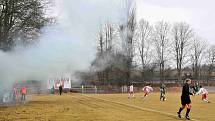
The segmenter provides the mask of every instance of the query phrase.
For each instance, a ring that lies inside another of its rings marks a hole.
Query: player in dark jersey
[[[164,83],[162,83],[160,87],[160,102],[161,100],[164,101],[166,100],[165,92],[166,94],[166,87]]]
[[[188,120],[190,120],[189,115],[189,113],[191,109],[191,102],[190,95],[194,95],[194,93],[191,93],[190,90],[191,79],[186,79],[186,82],[183,87],[182,92],[181,99],[181,103],[182,105],[177,113],[179,118],[181,118],[181,111],[185,108],[187,108],[186,114],[185,118]]]

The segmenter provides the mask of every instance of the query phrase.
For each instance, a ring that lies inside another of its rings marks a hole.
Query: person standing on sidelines
[[[143,98],[147,97],[150,92],[154,90],[153,89],[150,84],[147,86],[143,87],[143,89],[142,89],[144,93],[144,94]]]
[[[204,88],[201,86],[200,85],[200,90],[196,93],[197,95],[202,94],[202,101],[209,103],[208,98],[208,91]]]
[[[132,83],[129,87],[129,97],[127,98],[129,98],[133,97],[134,99],[134,87]]]
[[[21,89],[21,93],[22,95],[21,100],[24,101],[26,100],[27,89],[24,85]]]
[[[181,105],[182,105],[179,109],[179,111],[177,113],[179,118],[181,118],[181,111],[185,108],[187,108],[186,114],[185,118],[188,120],[190,120],[189,113],[191,109],[191,102],[190,95],[194,95],[194,93],[191,93],[190,90],[191,79],[186,79],[186,83],[184,85],[182,89],[181,101]]]
[[[61,96],[63,89],[63,88],[61,84],[60,84],[59,89],[59,93]]]
[[[13,88],[13,100],[16,101],[18,100],[18,94],[17,87],[15,85]]]

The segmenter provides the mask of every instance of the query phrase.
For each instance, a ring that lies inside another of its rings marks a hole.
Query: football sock
[[[186,116],[188,116],[191,109],[187,109],[186,114]]]
[[[178,110],[179,115],[183,109],[183,108],[180,107],[179,112]]]

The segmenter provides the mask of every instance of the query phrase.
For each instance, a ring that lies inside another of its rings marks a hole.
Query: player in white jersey
[[[153,92],[153,87],[152,89],[151,85],[147,85],[149,86],[142,87],[144,88],[142,89],[144,93],[143,99],[144,98],[147,96],[148,96],[148,95],[152,90]]]
[[[204,88],[201,86],[200,85],[200,90],[196,93],[197,95],[202,94],[202,101],[209,103],[208,98],[208,91]]]
[[[129,97],[127,98],[131,98],[131,96],[134,97],[134,87],[132,83],[129,87]]]

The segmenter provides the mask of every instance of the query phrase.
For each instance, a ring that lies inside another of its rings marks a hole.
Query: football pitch
[[[0,107],[0,121],[181,121],[185,120],[184,115],[186,111],[185,109],[182,113],[182,119],[179,119],[176,114],[180,105],[180,93],[167,93],[167,100],[164,102],[159,100],[159,93],[150,93],[148,97],[144,99],[141,99],[142,93],[135,94],[135,98],[128,99],[128,94],[86,94],[70,93],[60,95],[34,95],[28,97],[29,101],[24,104],[17,104],[14,106],[6,106]],[[201,101],[201,96],[199,95],[191,97],[192,103],[192,109],[190,113],[190,116],[193,121],[215,121],[215,94],[209,94],[209,99],[212,103],[205,103]]]

